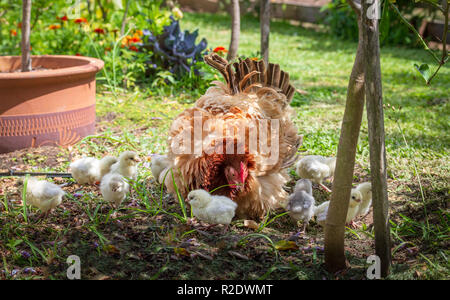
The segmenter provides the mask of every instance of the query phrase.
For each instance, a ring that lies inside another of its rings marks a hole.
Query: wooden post
[[[260,15],[261,38],[261,54],[266,64],[267,65],[269,61],[269,45],[270,23],[270,0],[261,0]]]
[[[344,249],[345,223],[350,197],[352,185],[355,160],[356,150],[360,129],[364,107],[364,59],[361,18],[361,11],[352,0],[348,0],[349,5],[351,6],[357,15],[359,34],[357,52],[348,85],[346,103],[337,153],[337,160],[333,183],[332,194],[325,227],[325,267],[330,272],[336,272],[345,269],[347,265]]]
[[[32,0],[23,0],[22,5],[22,31],[21,44],[22,66],[22,72],[30,72],[32,68],[31,66],[30,35],[30,28],[31,12]]]
[[[389,214],[388,210],[389,206],[387,191],[386,157],[385,146],[384,118],[382,92],[379,37],[378,19],[374,16],[366,13],[370,5],[379,5],[379,0],[375,0],[374,4],[368,2],[368,0],[363,0],[362,5],[363,11],[362,15],[365,63],[365,89],[366,97],[370,154],[370,161],[374,226],[376,255],[381,259],[381,276],[386,277],[389,273],[389,269],[391,262],[391,246],[390,237]]]
[[[240,33],[240,13],[239,0],[232,0],[231,12],[232,18],[232,29],[231,38],[228,55],[227,56],[227,60],[229,61],[235,59],[237,55],[239,43]]]

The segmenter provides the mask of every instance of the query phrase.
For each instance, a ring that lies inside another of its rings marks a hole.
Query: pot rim
[[[0,80],[23,80],[41,78],[47,78],[62,77],[78,75],[78,74],[95,73],[99,72],[104,66],[104,62],[100,59],[84,56],[60,55],[34,55],[30,58],[41,59],[60,59],[76,61],[80,62],[85,62],[84,64],[71,67],[65,67],[56,69],[46,70],[41,70],[30,72],[0,73]],[[0,56],[0,60],[3,59],[21,59],[21,56]]]

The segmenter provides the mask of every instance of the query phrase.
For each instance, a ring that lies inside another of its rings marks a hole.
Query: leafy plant
[[[147,38],[144,41],[144,48],[154,53],[154,61],[149,64],[155,64],[169,71],[174,74],[179,78],[188,73],[193,69],[196,76],[197,75],[201,74],[196,66],[197,62],[201,62],[207,46],[207,42],[204,37],[197,45],[195,42],[198,35],[198,29],[191,33],[188,31],[181,31],[179,21],[172,17],[171,16],[172,23],[169,25],[164,27],[163,33],[159,35],[155,35],[151,30],[144,30],[144,36]]]

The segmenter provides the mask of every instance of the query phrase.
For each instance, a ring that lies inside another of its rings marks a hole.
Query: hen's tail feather
[[[289,102],[291,101],[295,92],[294,88],[290,83],[290,78],[288,73],[281,70],[278,64],[269,63],[268,68],[266,66],[263,60],[257,61],[248,58],[244,60],[240,59],[239,62],[232,63],[228,63],[228,61],[216,54],[212,53],[204,57],[206,63],[221,72],[226,81],[230,91],[233,94],[246,91],[257,90],[259,84],[263,87],[269,87],[284,94]]]

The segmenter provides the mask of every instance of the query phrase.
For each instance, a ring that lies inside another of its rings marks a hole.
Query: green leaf
[[[122,0],[112,0],[113,3],[115,8],[120,10],[124,8],[123,7]]]
[[[416,64],[414,64],[414,66],[417,70],[422,76],[427,84],[431,76],[431,71],[428,65],[429,64],[423,64],[419,66]]]
[[[390,18],[389,9],[389,4],[386,2],[390,0],[385,0],[384,3],[381,20],[380,23],[380,43],[384,43],[383,42],[387,37],[389,33]]]
[[[298,247],[294,241],[281,240],[275,243],[275,248],[278,250],[297,250],[298,248]]]

